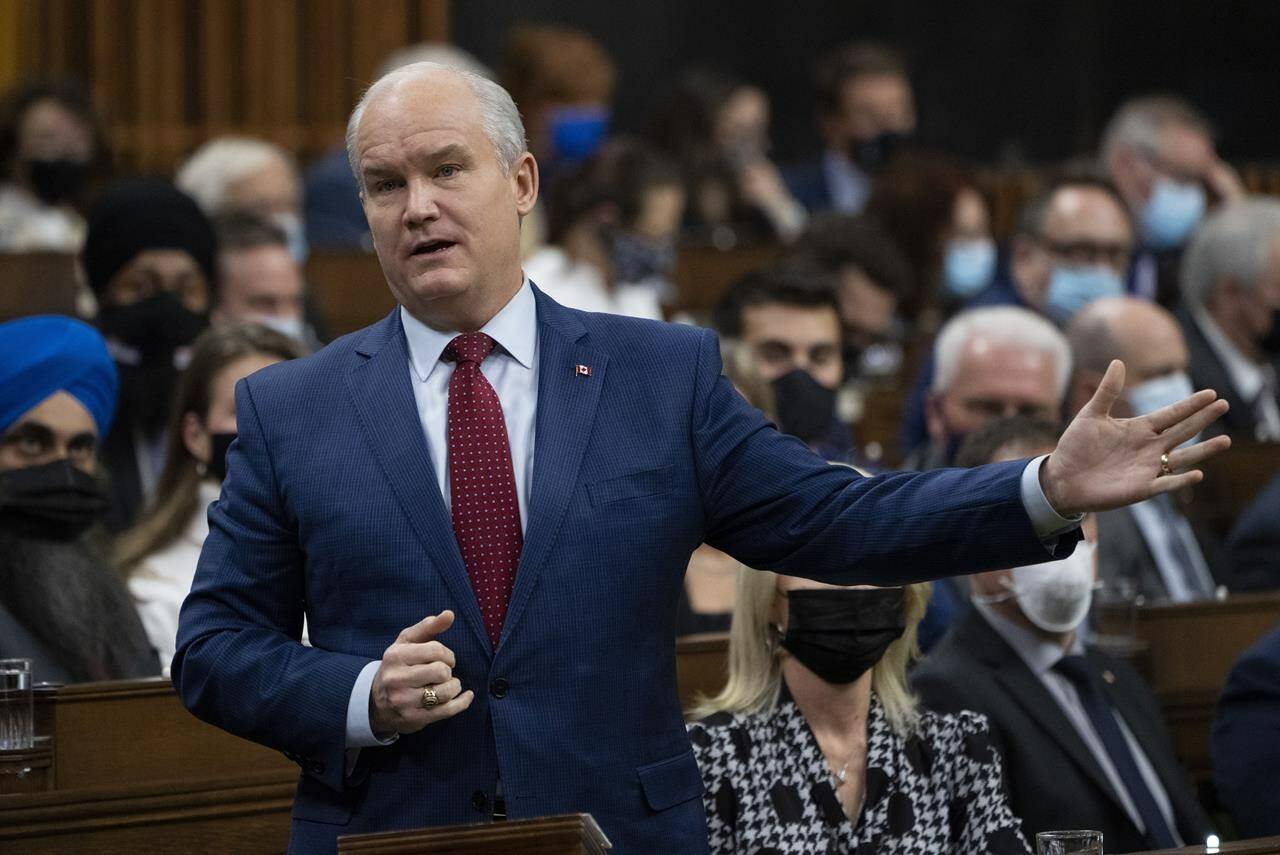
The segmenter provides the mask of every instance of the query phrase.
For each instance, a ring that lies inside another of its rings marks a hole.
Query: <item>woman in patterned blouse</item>
[[[927,583],[900,588],[837,587],[766,572],[742,573],[730,637],[728,685],[696,711],[689,732],[703,777],[710,846],[712,853],[910,853],[984,853],[1025,855],[1029,850],[1005,798],[998,757],[989,741],[986,719],[972,712],[948,717],[918,710],[905,684],[908,661],[917,654],[916,631],[929,597]]]

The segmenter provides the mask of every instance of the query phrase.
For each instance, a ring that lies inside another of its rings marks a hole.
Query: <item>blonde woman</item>
[[[1006,802],[998,758],[989,741],[986,719],[970,712],[946,717],[919,710],[906,685],[907,662],[916,654],[916,630],[929,598],[927,583],[900,588],[839,587],[766,572],[741,573],[730,638],[728,685],[697,710],[688,731],[702,772],[711,853],[735,852],[1028,853],[1028,847]]]

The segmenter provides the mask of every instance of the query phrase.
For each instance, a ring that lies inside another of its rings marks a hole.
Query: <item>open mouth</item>
[[[455,242],[444,240],[431,240],[420,242],[414,246],[411,252],[411,256],[425,256],[437,254],[447,250],[455,245]]]

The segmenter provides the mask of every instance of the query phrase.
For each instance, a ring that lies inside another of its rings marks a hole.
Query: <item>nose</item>
[[[407,189],[407,199],[403,216],[405,226],[411,228],[439,218],[439,211],[431,181],[415,177],[408,182]]]

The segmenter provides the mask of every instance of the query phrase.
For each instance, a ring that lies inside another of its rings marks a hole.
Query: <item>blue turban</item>
[[[92,415],[101,437],[106,435],[114,415],[119,384],[116,369],[101,335],[87,323],[65,316],[45,315],[26,317],[0,324],[0,433],[7,431],[21,416],[57,392],[65,391],[78,400]]]

